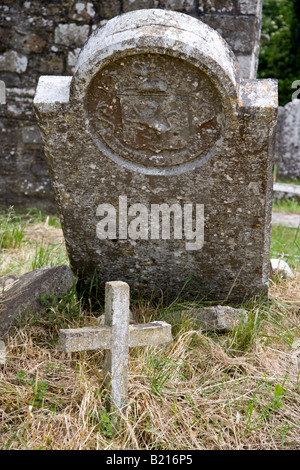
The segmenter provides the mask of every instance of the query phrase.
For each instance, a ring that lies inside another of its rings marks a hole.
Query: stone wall
[[[38,79],[42,75],[71,75],[78,53],[92,31],[114,16],[134,10],[146,8],[160,8],[180,11],[201,19],[219,32],[229,44],[239,60],[241,73],[244,78],[254,78],[256,74],[260,33],[262,0],[114,0],[92,1],[60,0],[44,1],[2,0],[0,7],[0,79],[6,84],[6,104],[0,105],[0,204],[11,205],[35,206],[50,211],[56,210],[49,179],[46,161],[42,148],[40,135],[33,109],[32,103]]]

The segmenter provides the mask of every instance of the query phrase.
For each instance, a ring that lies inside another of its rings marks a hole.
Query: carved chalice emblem
[[[189,112],[188,108],[189,104],[187,96],[176,95],[168,92],[166,83],[160,80],[147,81],[137,88],[131,89],[127,89],[122,93],[118,95],[120,102],[122,121],[123,140],[126,145],[136,149],[147,149],[157,153],[170,149],[180,149],[184,148],[188,145],[189,135]]]
[[[146,54],[126,57],[108,65],[95,76],[88,90],[86,101],[87,116],[92,137],[102,153],[118,164],[126,167],[131,171],[153,174],[170,174],[187,171],[206,162],[212,155],[215,147],[221,143],[225,119],[222,100],[217,89],[206,74],[184,60],[158,54]]]

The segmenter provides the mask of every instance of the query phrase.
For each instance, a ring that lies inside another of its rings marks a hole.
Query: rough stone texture
[[[89,35],[90,29],[89,25],[77,25],[72,23],[70,24],[62,24],[57,27],[54,32],[54,43],[57,44],[67,46],[73,46],[77,47],[79,46],[83,46]]]
[[[76,278],[68,266],[62,265],[51,268],[48,266],[29,272],[20,277],[17,281],[0,296],[0,338],[6,337],[9,333],[9,329],[13,326],[17,326],[20,319],[24,320],[27,315],[37,315],[41,313],[45,310],[45,306],[41,301],[41,295],[46,297],[51,295],[60,296],[64,295],[71,289],[75,282]]]
[[[288,103],[283,107],[279,107],[279,112],[276,138],[276,142],[277,176],[283,178],[295,180],[300,178],[300,99],[295,99]]]
[[[106,349],[110,349],[112,344],[112,335],[111,328],[106,326],[89,326],[76,329],[60,330],[59,337],[58,348],[65,353],[80,351]],[[162,321],[149,322],[151,323],[129,325],[128,347],[153,346],[159,345],[172,340],[171,329],[171,325]]]
[[[27,56],[23,55],[20,54],[15,51],[11,50],[4,53],[4,54],[0,55],[0,70],[1,72],[6,71],[11,72],[15,72],[19,74],[23,73],[27,70],[28,60]]]
[[[261,31],[262,0],[239,0],[235,1],[211,0],[199,0],[199,10],[201,14],[200,18],[212,27],[217,30],[228,43],[237,57],[241,74],[243,78],[255,78],[257,73],[260,35]]]
[[[17,280],[19,279],[19,277],[14,275],[6,275],[8,276],[1,277],[0,280],[0,293],[2,293],[9,288],[9,286]]]
[[[142,324],[129,325],[129,347],[152,346],[156,346],[172,341],[171,325],[165,322],[161,321],[156,321],[148,323]]]
[[[123,12],[126,13],[131,11],[143,9],[156,8],[158,7],[160,2],[157,0],[123,0]],[[175,1],[172,2],[174,8],[174,4],[179,3]]]
[[[243,77],[255,78],[258,64],[258,48],[260,35],[260,31],[258,27],[258,19],[254,16],[249,17],[237,16],[233,16],[229,18],[220,15],[213,18],[203,15],[201,19],[220,33],[223,38],[229,43],[234,43],[234,51],[238,60],[241,73]]]
[[[144,286],[147,292],[168,290],[168,300],[175,298],[190,276],[195,280],[188,284],[190,297],[206,294],[223,300],[230,293],[230,300],[240,300],[265,293],[268,287],[274,139],[277,114],[277,84],[275,80],[241,80],[234,55],[219,34],[195,18],[179,13],[154,10],[143,10],[114,18],[92,35],[80,53],[73,77],[41,77],[34,102],[45,145],[50,171],[71,265],[82,276],[92,276],[96,268],[101,282],[118,278],[130,284],[133,294]],[[191,205],[199,208],[199,244],[193,247],[185,227],[183,237],[177,236],[182,220],[175,224],[174,233],[163,239],[157,231],[143,230],[138,234],[137,219],[128,229],[126,218],[128,209],[129,218],[142,209],[147,211],[163,203],[181,208]],[[114,234],[100,236],[104,204],[111,204],[122,222]],[[200,221],[204,206],[204,224]]]
[[[76,1],[54,0],[50,2],[11,0],[2,0],[0,7],[0,79],[5,82],[7,89],[7,105],[0,107],[0,203],[5,205],[18,204],[29,207],[36,206],[51,212],[56,211],[46,160],[41,144],[37,139],[24,141],[22,137],[23,128],[37,128],[32,103],[34,92],[40,75],[68,75],[73,73],[78,51],[90,32],[110,19],[120,14],[139,9],[153,8],[177,10],[201,19],[211,26],[219,28],[237,56],[244,78],[255,78],[259,41],[261,18],[261,0],[170,0],[106,0]]]
[[[248,317],[247,312],[243,309],[234,308],[229,306],[225,306],[217,305],[219,306],[205,307],[197,310],[187,311],[188,315],[190,316],[197,326],[205,330],[210,331],[232,331],[235,326],[244,320],[246,322]]]

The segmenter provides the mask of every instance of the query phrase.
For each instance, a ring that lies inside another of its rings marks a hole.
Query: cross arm
[[[110,349],[111,337],[111,328],[106,326],[98,327],[91,326],[87,327],[72,329],[60,329],[59,332],[58,349],[64,352],[72,352],[88,350],[105,349]]]
[[[106,326],[93,326],[74,329],[59,329],[59,335],[58,348],[64,352],[72,352],[88,350],[106,349],[110,349],[111,341],[111,328]],[[171,329],[171,325],[163,321],[149,322],[151,323],[129,325],[129,347],[134,347],[150,345],[157,345],[172,341]]]
[[[165,322],[161,321],[156,321],[148,323],[140,324],[135,324],[129,325],[129,347],[136,347],[149,345],[153,345],[153,346],[166,343],[172,340],[171,325]]]

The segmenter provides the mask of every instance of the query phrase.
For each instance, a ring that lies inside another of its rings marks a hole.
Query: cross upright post
[[[111,404],[118,408],[122,409],[127,401],[128,379],[128,364],[129,342],[129,287],[127,283],[119,281],[106,282],[105,297],[105,325],[111,329],[111,339],[110,348],[105,351],[104,369],[106,373],[105,382],[106,387],[110,390],[110,396]]]
[[[112,281],[105,284],[105,326],[92,326],[75,329],[61,329],[59,332],[59,341],[58,346],[60,350],[67,353],[79,351],[90,350],[105,349],[104,368],[105,381],[104,382],[106,388],[109,392],[108,409],[116,408],[121,411],[126,408],[128,396],[128,359],[129,347],[136,347],[148,345],[157,345],[172,341],[171,325],[162,321],[158,321],[142,324],[129,324],[129,285],[121,281]]]
[[[6,103],[6,89],[5,82],[1,80],[0,81],[0,105],[5,105]]]

